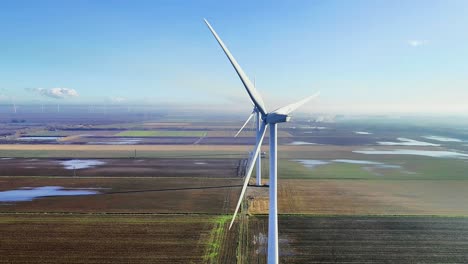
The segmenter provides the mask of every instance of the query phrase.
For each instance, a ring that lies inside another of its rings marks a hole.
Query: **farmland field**
[[[146,159],[142,158],[114,159],[42,159],[18,158],[0,159],[0,176],[60,176],[64,177],[68,176],[79,177],[180,177],[223,178],[241,178],[242,163],[242,159],[234,159],[223,157],[215,158],[182,157],[178,158],[164,158]]]
[[[401,155],[397,157],[388,157],[376,156],[366,157],[353,155],[352,159],[347,158],[351,155],[343,155],[344,159],[300,159],[296,160],[284,159],[279,160],[280,178],[297,179],[358,179],[381,180],[468,180],[468,175],[465,173],[468,169],[468,162],[460,159],[454,159],[410,156],[408,157]],[[310,166],[307,165],[308,161],[312,163]],[[266,166],[264,170],[269,170]],[[320,162],[323,164],[316,164]]]
[[[241,179],[185,178],[181,177],[167,178],[72,178],[43,177],[0,177],[0,191],[11,190],[16,190],[26,187],[59,186],[69,189],[82,189],[95,190],[99,194],[76,196],[55,196],[39,198],[32,201],[16,202],[0,202],[0,212],[46,212],[111,213],[194,213],[228,214],[233,211],[241,186]]]
[[[74,262],[107,263],[265,263],[267,237],[268,187],[248,186],[245,201],[233,230],[226,229],[237,201],[247,160],[254,143],[253,130],[247,130],[236,138],[232,137],[243,122],[205,121],[176,118],[84,125],[77,121],[75,125],[26,128],[12,138],[28,135],[50,135],[71,136],[64,140],[41,144],[6,138],[0,146],[0,192],[34,190],[41,187],[61,188],[66,191],[83,190],[98,192],[89,195],[49,196],[29,200],[0,202],[0,263],[30,262],[55,263]],[[367,125],[359,127],[334,123],[318,124],[308,121],[286,124],[279,130],[278,193],[281,263],[466,263],[468,248],[468,173],[468,150],[465,142],[439,142],[429,135],[442,135],[417,128],[412,130],[402,126],[392,130]],[[267,153],[263,161],[263,183],[268,185],[268,138],[261,150]],[[414,146],[399,145],[401,136],[424,142]],[[401,150],[413,152],[413,154],[390,154]],[[459,134],[447,134],[455,138],[468,139]],[[84,163],[95,164],[88,167],[79,167]],[[384,146],[378,142],[391,142]]]
[[[380,217],[358,216],[349,217],[341,216],[330,217],[314,216],[295,216],[281,215],[279,219],[279,235],[280,263],[423,263],[468,263],[468,218],[434,217]],[[248,263],[266,263],[266,238],[268,222],[266,216],[250,216],[248,222],[248,238],[244,248],[248,253]]]
[[[432,215],[455,216],[468,216],[468,207],[466,203],[468,199],[468,181],[460,180],[350,180],[316,180],[280,179],[278,186],[278,207],[279,213],[286,214],[340,215]],[[249,201],[249,212],[263,214],[268,213],[268,188],[260,187],[252,187],[247,193],[247,197],[252,197]]]
[[[166,137],[170,136],[175,137],[201,137],[206,136],[207,133],[204,131],[181,131],[177,130],[171,131],[167,130],[153,131],[135,131],[129,130],[131,131],[124,131],[114,135],[116,136],[127,137]]]
[[[0,250],[1,256],[0,263],[203,263],[221,263],[217,260],[224,260],[224,263],[232,263],[235,258],[235,248],[227,244],[229,240],[235,241],[235,233],[225,238],[224,232],[217,236],[218,231],[224,229],[225,221],[223,216],[177,215],[49,215],[36,214],[14,215],[2,214],[0,218]],[[215,244],[217,253],[212,253]]]
[[[215,158],[219,157],[224,158],[243,158],[247,157],[249,148],[245,146],[223,146],[201,145],[60,145],[40,144],[30,145],[0,144],[0,157],[7,158],[134,158],[136,153],[137,158]]]

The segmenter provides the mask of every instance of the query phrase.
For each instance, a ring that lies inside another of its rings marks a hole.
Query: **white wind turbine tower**
[[[268,235],[268,264],[276,264],[279,260],[278,235],[277,200],[277,123],[288,122],[291,118],[290,114],[305,103],[318,95],[318,93],[292,104],[280,108],[272,112],[268,112],[260,95],[230,52],[206,19],[205,22],[216,39],[233,66],[242,82],[248,94],[260,116],[261,122],[255,147],[253,153],[252,161],[259,156],[260,149],[264,138],[267,126],[270,126],[270,138],[269,136],[270,154],[269,197],[269,212]],[[240,196],[231,222],[229,228],[231,228],[242,202],[255,162],[251,162],[248,167]]]
[[[15,113],[16,115],[17,111],[17,107],[15,102],[15,98],[13,97],[11,97],[11,100],[13,108],[13,113]]]

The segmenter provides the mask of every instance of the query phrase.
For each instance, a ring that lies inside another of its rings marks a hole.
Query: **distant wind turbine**
[[[291,118],[290,114],[298,108],[310,100],[318,95],[318,93],[301,100],[297,102],[280,108],[272,112],[268,112],[260,95],[228,49],[206,19],[205,22],[235,69],[256,109],[261,120],[260,128],[257,133],[257,139],[252,158],[252,162],[249,164],[240,196],[231,222],[229,228],[230,229],[235,219],[243,199],[254,165],[254,161],[259,155],[260,150],[265,134],[267,126],[270,126],[270,136],[269,138],[270,152],[269,200],[270,198],[269,209],[268,240],[268,264],[276,264],[279,260],[278,234],[277,199],[277,123],[288,122]]]
[[[17,108],[14,97],[11,97],[11,100],[13,109],[13,113],[15,113],[16,115],[17,111]]]

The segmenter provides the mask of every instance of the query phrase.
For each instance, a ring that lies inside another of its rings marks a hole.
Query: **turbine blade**
[[[259,154],[261,147],[265,134],[267,125],[266,123],[262,123],[260,130],[260,134],[261,136],[254,149],[252,157],[252,161],[248,166],[247,174],[246,175],[242,189],[233,217],[229,226],[229,229],[231,229],[243,199],[246,189],[252,173],[254,166],[255,162],[254,162]]]
[[[213,35],[214,36],[233,66],[242,82],[248,93],[252,101],[262,114],[266,115],[267,112],[263,101],[260,95],[254,86],[240,66],[235,59],[223,42],[209,23],[205,18],[204,20]]]
[[[274,111],[273,112],[273,113],[282,114],[288,115],[289,114],[297,109],[312,99],[317,97],[320,93],[318,92],[313,95],[305,98],[299,101],[286,106],[280,108]]]
[[[252,112],[249,116],[248,118],[243,125],[235,135],[234,137],[237,137],[244,128],[248,123],[254,115],[255,113],[256,112]]]

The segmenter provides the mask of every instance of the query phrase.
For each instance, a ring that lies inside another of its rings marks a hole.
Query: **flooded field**
[[[194,157],[192,158],[158,159],[26,159],[22,158],[6,159],[0,159],[0,176],[47,176],[90,177],[191,177],[214,178],[235,178],[239,177],[242,170],[241,163],[241,159],[218,158],[214,159],[207,159]]]
[[[425,142],[415,140],[406,138],[397,138],[398,142],[394,142],[382,141],[377,142],[378,144],[388,146],[440,146],[440,144],[436,144]]]
[[[56,136],[26,136],[18,138],[18,140],[23,141],[58,141],[56,140],[60,139],[64,137]]]
[[[177,178],[79,178],[4,177],[0,179],[0,196],[4,194],[5,202],[0,202],[0,212],[58,212],[81,213],[197,213],[228,214],[233,211],[241,188],[241,179]],[[11,201],[16,198],[24,200],[20,202]],[[25,185],[30,188],[23,189]]]
[[[463,142],[462,140],[455,138],[446,137],[438,136],[423,136],[423,138],[424,138],[437,141],[444,142]]]
[[[352,152],[370,155],[413,155],[433,157],[440,158],[468,158],[468,154],[457,152],[452,151],[434,150],[423,150],[403,149],[397,149],[393,150],[357,150]]]
[[[326,161],[320,160],[293,160],[300,163],[306,167],[311,169],[318,166],[333,163],[342,163],[353,164],[364,165],[368,165],[379,168],[393,168],[398,169],[402,167],[399,165],[395,165],[387,164],[380,162],[364,160],[339,159],[338,159]]]
[[[97,166],[106,164],[106,162],[98,160],[85,160],[74,159],[70,160],[60,161],[60,165],[61,163],[63,165],[65,169],[70,170],[81,169],[92,168]]]
[[[19,189],[14,190],[0,191],[0,202],[14,202],[31,201],[35,199],[44,197],[63,196],[95,195],[99,192],[87,189],[67,189],[63,187],[57,186],[44,186],[42,187],[34,187],[36,188],[28,187],[23,187]]]
[[[370,135],[374,133],[363,131],[354,131],[355,134],[362,135]]]
[[[119,138],[115,139],[103,140],[96,139],[96,141],[90,140],[86,142],[86,144],[95,145],[133,145],[141,143],[144,140],[141,138]]]
[[[289,145],[294,145],[292,146],[301,145],[316,145],[317,143],[308,142],[302,141],[294,141],[288,144]]]

